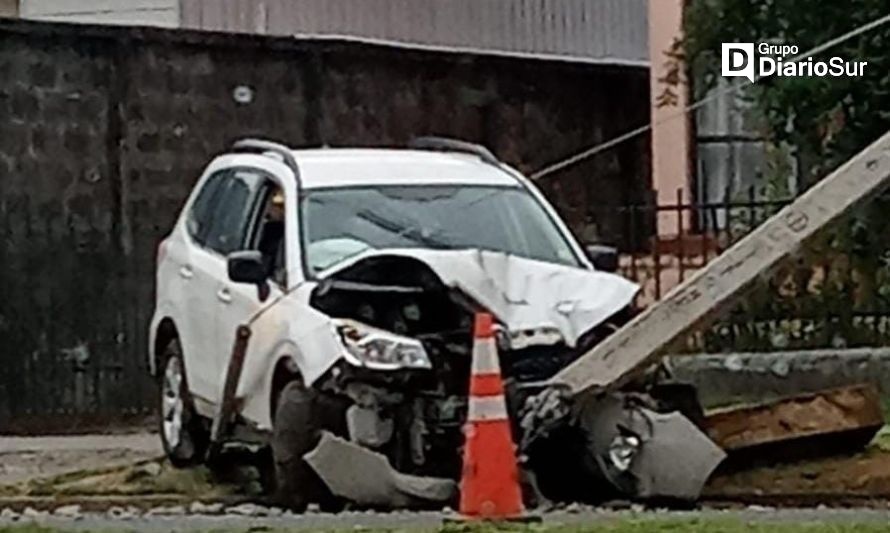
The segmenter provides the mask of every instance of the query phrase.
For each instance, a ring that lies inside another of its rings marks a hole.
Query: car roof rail
[[[435,151],[464,153],[478,156],[482,161],[496,166],[500,166],[500,162],[496,156],[488,149],[481,145],[465,141],[455,139],[433,136],[424,136],[412,139],[409,143],[408,147],[413,149]]]
[[[260,139],[247,138],[238,140],[232,145],[232,151],[236,152],[251,153],[271,153],[281,157],[284,164],[293,172],[296,179],[298,190],[300,187],[300,170],[292,151],[286,145],[272,141]]]

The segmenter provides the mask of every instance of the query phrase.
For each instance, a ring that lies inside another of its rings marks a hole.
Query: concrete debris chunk
[[[181,516],[186,514],[186,508],[183,506],[161,506],[150,509],[146,514],[146,516]]]
[[[200,501],[195,501],[190,504],[189,509],[189,514],[214,515],[219,514],[224,510],[224,505],[220,503],[212,503],[206,504]]]
[[[67,505],[65,506],[59,507],[54,510],[53,514],[57,516],[72,519],[79,519],[83,517],[81,511],[81,505]]]
[[[156,462],[150,462],[139,465],[134,471],[134,474],[138,476],[154,477],[158,476],[162,472],[162,468],[160,464]]]
[[[325,432],[316,448],[304,456],[305,460],[318,474],[334,494],[363,505],[409,508],[427,506],[435,502],[444,503],[449,501],[457,494],[457,485],[453,480],[409,475],[398,472],[392,468],[385,456],[367,449]]]
[[[138,517],[138,512],[134,513],[130,510],[119,506],[113,506],[106,511],[107,516],[112,519],[119,520],[128,520]]]
[[[582,506],[577,502],[573,502],[564,507],[563,512],[570,514],[580,514],[583,510]]]
[[[235,506],[225,508],[226,515],[233,515],[249,517],[264,517],[270,515],[270,511],[268,508],[258,505],[250,503],[246,503]]]
[[[49,513],[45,511],[40,511],[33,508],[29,506],[24,509],[21,516],[24,518],[32,519],[45,518]]]

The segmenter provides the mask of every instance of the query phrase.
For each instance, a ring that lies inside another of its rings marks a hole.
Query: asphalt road
[[[0,518],[0,528],[32,522],[43,526],[63,528],[68,531],[101,530],[119,530],[153,532],[180,531],[238,530],[279,529],[297,530],[382,528],[389,529],[428,529],[440,526],[449,515],[438,513],[399,512],[395,513],[346,512],[338,514],[309,513],[302,515],[283,514],[276,516],[251,517],[228,514],[215,515],[147,516],[120,518],[88,514],[71,517],[48,516],[16,519]],[[890,511],[869,509],[777,509],[750,507],[736,510],[666,511],[617,511],[593,509],[579,509],[575,512],[554,512],[541,516],[545,525],[565,525],[574,526],[630,519],[639,520],[734,520],[746,523],[785,524],[815,523],[826,524],[885,524],[890,522]]]

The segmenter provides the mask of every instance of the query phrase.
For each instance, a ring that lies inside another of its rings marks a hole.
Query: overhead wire
[[[661,125],[679,118],[685,117],[688,113],[701,107],[705,104],[728,93],[740,90],[742,84],[731,84],[730,86],[712,92],[698,101],[688,105],[682,109],[620,135],[602,143],[593,146],[560,161],[548,165],[536,171],[529,176],[533,180],[538,180],[596,155],[645,133],[657,125]],[[792,64],[823,52],[843,42],[872,30],[890,21],[890,13],[860,26],[839,36],[826,41],[807,51],[796,55],[783,63]],[[754,77],[756,81],[768,76],[758,76]]]

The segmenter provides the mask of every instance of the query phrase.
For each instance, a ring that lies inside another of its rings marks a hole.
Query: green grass
[[[473,526],[461,529],[442,529],[443,532],[491,533],[502,531],[569,533],[755,533],[768,532],[791,533],[833,533],[860,532],[867,533],[890,532],[890,524],[870,523],[781,523],[761,521],[748,521],[736,519],[666,519],[628,518],[604,520],[600,523],[570,526],[528,526],[521,528],[506,526]]]
[[[882,411],[885,422],[890,420],[890,397],[884,395],[881,399],[881,403]]]
[[[882,451],[890,452],[890,425],[886,425],[882,427],[876,435],[871,444],[872,446],[876,447]]]

